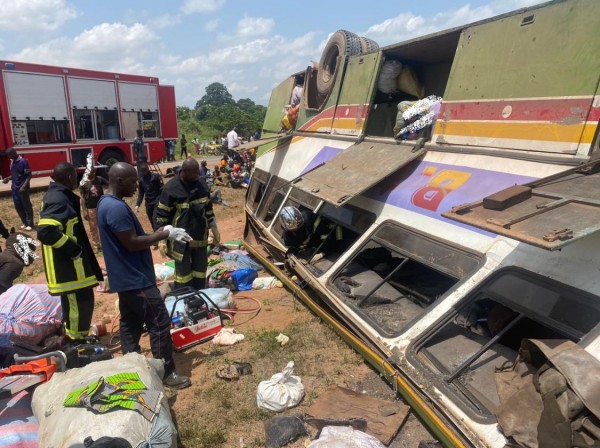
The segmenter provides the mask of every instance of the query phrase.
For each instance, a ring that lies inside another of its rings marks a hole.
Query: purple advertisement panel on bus
[[[442,164],[434,162],[414,161],[399,170],[381,181],[367,191],[362,194],[372,199],[419,213],[457,225],[463,225],[442,217],[441,213],[448,211],[455,206],[480,200],[489,195],[511,186],[530,182],[538,178],[462,166]],[[338,148],[324,147],[305,168],[305,172],[330,159],[340,151]]]

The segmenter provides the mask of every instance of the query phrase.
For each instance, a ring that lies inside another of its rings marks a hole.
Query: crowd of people
[[[51,295],[60,296],[63,315],[64,340],[63,347],[76,347],[85,343],[92,322],[95,300],[95,287],[107,277],[110,291],[118,294],[122,353],[140,352],[140,339],[144,328],[149,332],[152,355],[165,360],[165,386],[181,388],[191,385],[189,377],[176,373],[170,330],[170,317],[156,284],[151,248],[156,247],[175,261],[175,286],[202,289],[206,286],[209,235],[214,245],[221,241],[212,203],[223,203],[219,190],[212,188],[215,184],[240,187],[248,183],[255,156],[254,150],[238,152],[235,148],[241,143],[233,129],[230,134],[232,144],[217,166],[211,171],[206,162],[187,157],[171,179],[163,185],[162,175],[150,171],[142,130],[133,142],[135,165],[119,162],[111,166],[106,178],[98,174],[92,162],[79,183],[75,165],[63,161],[54,167],[51,182],[45,195],[37,224],[37,240],[14,229],[8,230],[0,220],[0,235],[7,239],[6,250],[0,254],[0,293],[10,288],[25,266],[36,258],[35,247],[41,243],[48,290]],[[3,179],[5,183],[12,182],[12,197],[24,231],[35,230],[33,211],[29,195],[31,172],[28,161],[12,148],[6,152],[11,161],[11,176]],[[143,202],[152,232],[145,232],[137,216]],[[133,209],[123,200],[134,195],[137,189],[138,195]],[[181,156],[188,156],[184,136],[182,136]],[[101,269],[97,256],[102,251],[106,270]],[[198,140],[193,139],[194,151],[199,150]],[[172,141],[167,143],[168,148],[175,148]],[[88,221],[89,233],[83,224]]]

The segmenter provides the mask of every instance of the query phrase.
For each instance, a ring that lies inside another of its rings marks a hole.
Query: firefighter
[[[189,159],[183,162],[181,172],[168,182],[163,189],[156,212],[156,226],[171,225],[175,227],[184,228],[193,240],[187,243],[176,241],[167,242],[166,253],[175,260],[175,287],[190,286],[196,289],[205,289],[206,274],[208,258],[208,232],[211,228],[213,236],[213,244],[219,244],[220,237],[207,184],[200,176],[199,165],[196,159]]]
[[[281,224],[284,230],[283,239],[286,246],[290,252],[299,252],[309,249],[313,251],[319,252],[319,256],[311,258],[312,263],[323,257],[324,253],[334,249],[336,244],[343,240],[343,228],[330,220],[314,213],[304,208],[300,209],[293,206],[284,206],[280,212],[279,216]]]
[[[103,278],[101,269],[94,254],[83,224],[80,207],[80,198],[72,192],[77,186],[77,176],[75,166],[62,161],[54,168],[53,179],[44,197],[38,227],[38,238],[42,244],[45,272],[48,284],[48,290],[51,295],[60,295],[67,342],[75,344],[82,343],[90,328],[94,306],[94,288]]]

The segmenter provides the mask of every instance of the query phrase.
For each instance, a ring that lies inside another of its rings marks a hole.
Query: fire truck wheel
[[[101,153],[99,160],[99,164],[106,165],[109,169],[114,163],[121,162],[127,161],[122,152],[116,149],[107,149]]]
[[[355,34],[345,30],[339,30],[331,36],[322,53],[317,74],[317,89],[320,95],[328,95],[332,89],[335,82],[339,62],[344,60],[348,56],[356,55],[361,53],[361,45],[360,38]]]

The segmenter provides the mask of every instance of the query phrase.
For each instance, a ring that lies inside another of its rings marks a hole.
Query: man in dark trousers
[[[185,243],[174,241],[168,243],[167,254],[175,260],[175,287],[191,286],[195,289],[205,289],[208,255],[207,249],[209,226],[213,234],[213,244],[218,244],[220,238],[214,213],[209,189],[204,179],[200,177],[199,165],[196,159],[188,159],[182,165],[181,172],[172,179],[164,186],[156,212],[156,225],[170,225],[183,228],[192,237],[192,241]]]
[[[139,213],[139,208],[145,196],[145,206],[147,215],[153,231],[157,229],[154,219],[154,213],[158,204],[163,184],[162,178],[159,174],[150,172],[149,167],[147,162],[141,162],[138,166],[139,182],[138,189],[138,196],[135,208],[136,213]]]
[[[139,163],[144,160],[147,160],[147,157],[145,149],[145,145],[143,141],[143,133],[142,129],[137,129],[137,137],[133,140],[134,153],[136,157],[136,162]]]
[[[94,288],[103,278],[102,272],[93,251],[84,227],[80,207],[80,198],[72,192],[77,186],[77,176],[75,166],[62,161],[54,169],[53,180],[44,196],[38,229],[38,238],[42,244],[45,271],[50,295],[60,295],[67,341],[74,344],[82,343],[90,328],[94,307]]]
[[[155,359],[165,359],[165,377],[162,382],[169,387],[180,389],[191,385],[190,378],[176,374],[170,330],[170,317],[157,286],[150,247],[164,239],[184,242],[190,239],[183,229],[166,226],[151,234],[146,234],[134,213],[123,199],[134,195],[138,182],[136,170],[129,164],[120,162],[113,165],[109,172],[109,193],[101,198],[98,205],[98,222],[111,291],[117,292],[119,297],[120,325],[121,342],[123,354],[131,352],[142,352],[139,343],[145,324],[150,336],[150,342],[152,353]]]
[[[32,230],[34,226],[33,210],[30,198],[30,181],[32,176],[28,161],[16,152],[15,148],[8,148],[6,154],[11,160],[11,167],[10,165],[11,176],[4,178],[3,183],[13,182],[11,187],[13,200],[16,210],[22,222],[21,229],[28,231]]]

